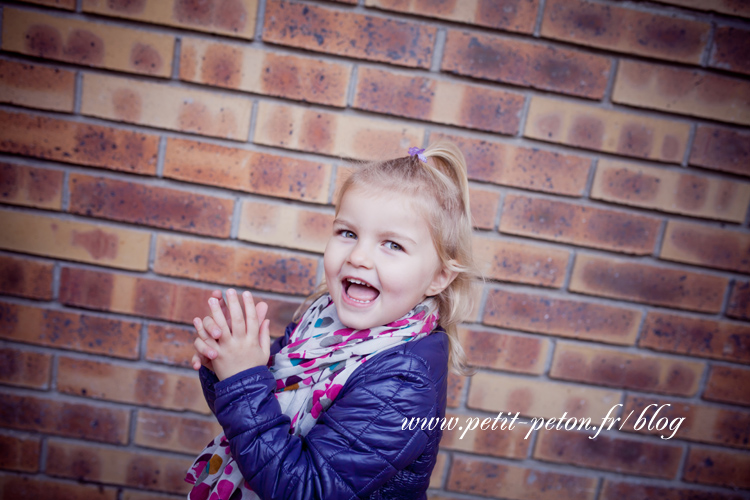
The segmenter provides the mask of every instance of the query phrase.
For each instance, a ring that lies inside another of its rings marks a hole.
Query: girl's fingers
[[[215,297],[211,297],[208,301],[211,311],[213,319],[216,324],[219,328],[221,330],[222,334],[231,335],[231,333],[224,314],[218,301]]]
[[[226,303],[223,297],[222,292],[221,290],[217,289],[218,290],[213,290],[211,296],[215,298],[219,301],[219,304],[223,313],[225,317],[229,317],[229,311]]]
[[[259,332],[260,336],[259,342],[262,351],[266,357],[270,356],[270,320],[265,319],[262,324]]]
[[[243,300],[247,316],[248,330],[252,325],[253,329],[259,327],[258,315],[256,310],[256,306],[254,302],[251,293],[248,291],[244,291],[242,295]]]
[[[203,363],[200,356],[197,353],[192,356],[191,365],[194,370],[199,370]]]
[[[218,356],[218,352],[214,348],[210,347],[207,343],[200,338],[196,338],[194,341],[194,348],[199,355],[202,356],[208,360],[213,360]]]
[[[199,318],[194,318],[193,323],[199,336],[195,339],[194,346],[200,341],[202,346],[206,346],[204,350],[212,350],[214,353],[213,357],[209,356],[205,353],[203,354],[212,359],[217,356],[216,350],[218,346],[213,338],[209,336],[204,327],[205,320],[203,321]],[[200,354],[202,352],[196,348]]]
[[[227,301],[230,313],[232,329],[232,336],[244,336],[246,333],[244,315],[235,290],[229,289],[226,294],[227,296]]]
[[[209,315],[203,319],[203,325],[206,332],[213,338],[217,340],[221,338],[221,330],[213,319]]]
[[[268,310],[268,304],[264,302],[260,302],[255,305],[256,314],[258,323],[262,324],[266,317]]]

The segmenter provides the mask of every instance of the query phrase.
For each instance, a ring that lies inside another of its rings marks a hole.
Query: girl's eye
[[[346,230],[341,230],[340,233],[344,238],[356,238],[356,236],[352,231]]]
[[[402,251],[403,249],[403,247],[397,243],[391,241],[387,241],[389,242],[386,242],[386,247],[392,250],[398,251]]]

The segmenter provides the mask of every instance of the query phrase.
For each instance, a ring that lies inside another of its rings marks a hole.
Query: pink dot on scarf
[[[233,466],[231,464],[227,464],[225,468],[225,474],[231,474],[233,470]]]
[[[216,491],[220,500],[229,500],[230,497],[234,489],[235,485],[230,481],[225,479],[221,479],[217,485]]]
[[[194,487],[191,491],[189,495],[189,500],[207,500],[209,495],[210,491],[209,485],[205,483],[200,483]]]
[[[340,391],[343,385],[339,384],[334,384],[326,390],[326,395],[332,402],[336,397],[337,395]]]

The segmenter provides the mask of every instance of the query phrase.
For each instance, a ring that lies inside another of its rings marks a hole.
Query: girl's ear
[[[437,272],[432,282],[426,292],[426,296],[433,296],[437,295],[447,288],[459,273],[450,269],[451,266],[443,266],[440,271]],[[448,264],[455,264],[455,260],[451,260]]]

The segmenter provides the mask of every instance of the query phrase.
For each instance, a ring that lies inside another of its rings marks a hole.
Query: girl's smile
[[[407,199],[400,193],[380,193],[360,188],[351,188],[343,197],[324,256],[326,282],[341,321],[350,328],[363,329],[385,325],[403,316],[426,297],[437,294],[450,283],[451,273],[443,270],[425,218],[415,208],[413,199]]]

